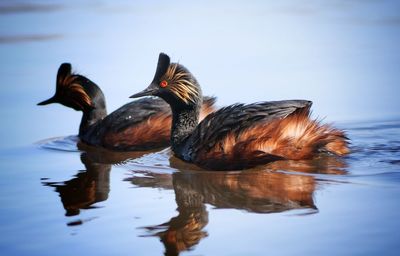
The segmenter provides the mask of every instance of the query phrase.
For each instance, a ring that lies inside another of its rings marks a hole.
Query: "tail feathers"
[[[215,165],[224,169],[242,169],[281,159],[289,159],[293,160],[308,159],[312,158],[315,154],[321,151],[326,151],[341,156],[349,153],[348,144],[348,140],[343,131],[336,129],[329,125],[321,125],[319,121],[310,119],[308,112],[303,112],[299,111],[285,118],[266,123],[260,123],[238,133],[231,132],[220,141],[210,150],[206,152],[202,152],[198,155],[197,160],[207,167],[216,169]]]
[[[319,121],[310,119],[309,116],[301,113],[290,116],[273,124],[266,124],[262,126],[264,133],[269,130],[269,136],[264,136],[262,140],[258,143],[258,149],[270,154],[280,156],[286,159],[298,160],[311,158],[316,152],[326,151],[341,156],[349,153],[348,144],[348,140],[343,131],[334,128],[329,124],[321,125]]]
[[[351,153],[350,152],[348,145],[348,139],[342,131],[335,130],[329,136],[327,140],[329,141],[324,147],[324,149],[328,152],[341,156]]]

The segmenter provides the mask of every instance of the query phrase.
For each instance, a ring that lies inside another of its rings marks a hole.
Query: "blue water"
[[[167,251],[170,256],[180,251],[184,254],[199,255],[263,255],[267,252],[274,255],[312,254],[341,255],[374,255],[380,253],[387,255],[397,255],[400,225],[397,220],[399,207],[400,181],[399,163],[400,159],[400,120],[357,124],[344,124],[353,142],[351,156],[344,158],[326,156],[307,161],[281,161],[249,170],[233,172],[214,172],[200,171],[172,157],[169,149],[156,152],[143,152],[130,155],[113,154],[91,149],[79,153],[74,136],[50,139],[31,145],[1,152],[1,181],[2,195],[0,199],[2,211],[0,248],[5,255],[48,255],[56,253],[62,255],[94,253],[102,255],[116,254],[159,255]]]
[[[399,204],[400,188],[400,105],[398,100],[400,77],[400,21],[400,4],[395,1],[280,1],[276,3],[261,1],[205,1],[198,3],[183,1],[18,1],[0,2],[0,114],[3,119],[0,128],[0,255],[69,255],[73,254],[122,255],[309,255],[397,255],[400,239]],[[281,161],[240,172],[210,172],[199,170],[174,158],[169,149],[151,152],[117,153],[76,145],[80,114],[59,104],[38,108],[37,103],[54,95],[56,70],[63,61],[71,62],[76,71],[88,76],[104,90],[109,112],[129,101],[128,96],[144,88],[152,79],[158,55],[162,50],[187,67],[197,76],[205,94],[217,96],[220,107],[232,103],[301,98],[314,101],[313,115],[346,130],[351,141],[352,154],[344,158],[321,156],[309,161]]]

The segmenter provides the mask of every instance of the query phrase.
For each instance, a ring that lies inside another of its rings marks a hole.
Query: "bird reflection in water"
[[[339,159],[333,156],[321,156],[312,160],[296,161],[278,161],[265,166],[249,170],[237,172],[214,172],[195,170],[194,166],[183,162],[174,157],[170,159],[171,166],[181,170],[172,174],[158,173],[147,171],[133,171],[133,176],[127,179],[136,186],[169,189],[174,189],[177,206],[178,216],[171,218],[168,222],[143,228],[147,230],[145,237],[159,237],[165,247],[165,255],[179,255],[180,252],[192,249],[200,240],[208,235],[204,229],[208,222],[208,213],[205,204],[209,204],[217,208],[225,208],[245,210],[249,212],[266,214],[298,209],[303,209],[302,213],[310,214],[319,212],[314,202],[313,195],[317,185],[316,177],[304,173],[339,175],[346,173],[346,165],[343,159]]]
[[[79,170],[75,177],[70,180],[59,182],[42,182],[43,185],[55,188],[55,190],[59,195],[67,216],[76,216],[80,214],[81,209],[90,209],[97,208],[94,204],[107,200],[110,190],[110,172],[113,164],[117,164],[122,163],[128,159],[131,159],[139,157],[152,151],[142,152],[114,152],[81,144],[78,144],[78,148],[85,151],[81,155],[81,162],[85,165],[85,170]],[[67,225],[72,226],[83,224],[85,222],[81,220],[67,222]]]
[[[85,152],[81,156],[81,161],[85,166],[85,170],[80,170],[73,179],[62,182],[43,182],[43,185],[54,187],[56,192],[59,193],[63,205],[66,212],[66,216],[72,216],[79,215],[81,209],[90,209],[95,203],[107,200],[110,189],[109,185],[110,177],[111,165],[107,164],[99,164],[92,162]]]

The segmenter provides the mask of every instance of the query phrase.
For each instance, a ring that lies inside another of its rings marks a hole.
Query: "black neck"
[[[103,119],[107,116],[107,111],[105,106],[99,106],[92,109],[83,111],[83,115],[81,121],[79,131],[79,135],[80,137],[84,135],[90,128],[91,127],[99,121]]]
[[[84,88],[86,93],[87,93],[91,100],[92,104],[91,108],[83,109],[83,114],[79,130],[79,137],[81,137],[87,133],[92,126],[107,116],[106,104],[105,97],[101,89],[94,83],[90,80],[82,76],[78,76]]]
[[[187,150],[185,146],[187,146],[185,142],[189,135],[191,134],[198,124],[199,118],[200,106],[189,106],[184,108],[181,107],[177,108],[172,107],[173,118],[172,122],[171,137],[171,145],[173,152],[182,158],[186,159],[183,155]]]

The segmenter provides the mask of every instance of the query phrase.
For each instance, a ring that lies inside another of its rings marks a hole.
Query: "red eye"
[[[169,83],[165,80],[164,80],[160,82],[160,87],[165,88],[168,84]]]

